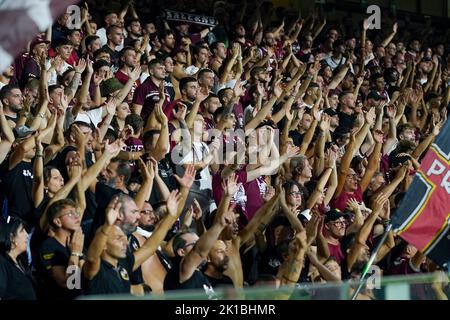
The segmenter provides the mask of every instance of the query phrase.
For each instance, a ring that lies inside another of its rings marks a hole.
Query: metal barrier
[[[164,295],[146,295],[142,297],[138,297],[130,295],[118,295],[84,296],[79,298],[85,300],[350,300],[353,292],[359,286],[359,281],[348,281],[341,283],[303,283],[299,284],[294,288],[277,288],[274,286],[260,286],[246,287],[240,291],[233,288],[218,289],[214,290],[214,295],[207,296],[204,290],[179,290],[166,292]],[[422,274],[402,276],[387,276],[381,277],[379,281],[372,282],[368,282],[356,300],[429,300],[448,299],[450,295],[449,276],[444,273],[433,273],[431,274]]]

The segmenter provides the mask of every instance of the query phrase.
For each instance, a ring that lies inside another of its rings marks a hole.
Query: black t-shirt
[[[144,283],[141,266],[134,271],[133,270],[130,274],[130,281],[132,285],[140,284]],[[128,246],[129,250],[129,254],[133,255],[135,251],[137,251],[140,247],[140,245],[138,239],[132,234],[128,236],[128,241],[129,245]]]
[[[115,294],[130,294],[130,278],[129,276],[132,271],[134,263],[134,255],[127,253],[127,257],[119,261],[116,267],[105,261],[101,260],[100,268],[98,272],[91,281],[82,276],[82,285],[85,295]]]
[[[9,159],[6,159],[0,167],[1,191],[6,197],[8,201],[8,209],[9,215],[20,218],[27,223],[27,231],[30,231],[32,227],[37,223],[34,215],[34,209],[32,197],[33,171],[33,166],[31,162],[21,162],[11,170],[9,170]]]
[[[111,66],[117,71],[119,68],[120,55],[118,51],[114,50],[113,50],[107,45],[105,45],[101,48],[107,51],[110,55],[111,59]]]
[[[19,268],[10,257],[6,254],[0,254],[0,300],[36,300],[36,296],[31,276],[25,271]]]
[[[300,147],[303,141],[304,135],[300,133],[296,130],[294,130],[289,132],[289,137],[292,138],[293,142],[295,146]]]
[[[347,128],[351,129],[354,125],[354,121],[356,120],[356,115],[349,115],[345,113],[341,112],[338,113],[339,121],[339,127]]]
[[[206,277],[213,288],[220,288],[233,287],[233,285],[232,281],[229,277],[225,276],[219,279],[211,277],[205,274],[203,275]]]
[[[125,192],[121,190],[110,187],[104,183],[98,182],[96,185],[95,199],[97,204],[96,212],[93,221],[91,232],[91,239],[93,239],[93,236],[98,228],[104,224],[105,220],[105,211],[108,205],[115,195]],[[133,198],[134,194],[130,192],[128,195]]]
[[[170,151],[165,157],[158,162],[158,172],[161,178],[167,186],[169,190],[173,190],[177,189],[177,183],[174,177],[175,172],[173,163],[170,158]],[[157,188],[153,188],[150,197],[150,201],[149,199],[150,204],[154,205],[163,200]],[[149,154],[143,154],[142,159],[145,163],[150,160]]]
[[[51,269],[58,266],[67,267],[70,259],[70,250],[57,241],[54,237],[48,237],[42,244],[39,249],[39,254],[36,268],[39,276],[40,293],[42,294],[42,298],[52,300],[72,300],[82,293],[80,289],[68,289],[60,286],[51,275]]]
[[[169,76],[164,79],[164,85],[166,90],[170,97],[170,101],[173,101],[175,97],[175,92],[173,84],[170,76]]]
[[[172,269],[168,272],[164,281],[164,290],[186,290],[203,289],[206,295],[211,299],[214,295],[214,291],[208,279],[202,272],[197,269],[195,270],[190,278],[182,283],[180,283],[180,269],[181,259],[182,258],[178,257],[173,260],[173,265]]]

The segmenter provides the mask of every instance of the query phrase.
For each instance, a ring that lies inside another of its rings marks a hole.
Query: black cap
[[[20,126],[16,126],[13,130],[13,131],[15,138],[20,139],[24,138],[34,133],[35,131],[36,130],[32,130],[28,127],[24,125]]]
[[[367,100],[369,99],[373,99],[378,101],[383,99],[384,98],[380,95],[379,95],[377,91],[373,90],[372,91],[371,90],[367,96]]]
[[[327,114],[332,117],[338,115],[338,111],[337,113],[334,109],[330,108],[328,108],[324,110],[324,113]]]
[[[343,217],[347,216],[344,214],[338,209],[333,208],[326,213],[325,222],[326,223],[338,220],[339,219],[342,217]]]

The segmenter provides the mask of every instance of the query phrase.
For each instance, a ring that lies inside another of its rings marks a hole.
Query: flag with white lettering
[[[217,19],[213,17],[188,13],[169,10],[164,10],[163,12],[163,16],[166,20],[170,21],[181,22],[185,22],[185,23],[201,25],[212,27],[216,26],[218,23]]]
[[[0,0],[0,72],[3,72],[12,62],[15,57],[37,33],[45,31],[57,18],[61,14],[65,11],[70,4],[78,3],[78,0]]]
[[[450,260],[450,121],[447,121],[440,133],[421,162],[421,165],[415,176],[411,185],[392,219],[394,229],[404,240],[413,245],[433,261],[444,268]]]

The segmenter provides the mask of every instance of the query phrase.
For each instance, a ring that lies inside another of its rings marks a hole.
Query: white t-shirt
[[[203,142],[193,142],[192,146],[192,150],[181,160],[180,164],[192,163],[201,162],[204,158],[209,152],[208,146]],[[200,172],[200,179],[196,180],[200,185],[200,190],[208,189],[212,190],[212,179],[211,174],[209,170],[209,166],[207,166],[202,170]],[[193,157],[195,152],[195,158]]]

